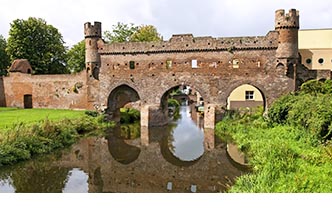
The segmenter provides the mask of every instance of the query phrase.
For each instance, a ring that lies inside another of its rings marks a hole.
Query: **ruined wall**
[[[72,109],[85,109],[87,105],[87,101],[86,99],[87,95],[86,76],[85,71],[78,74],[70,75],[66,74],[60,75],[34,75],[21,73],[15,72],[17,73],[10,73],[10,75],[4,78],[4,84],[6,101],[7,107],[24,107],[24,95],[32,95],[33,108],[43,108]]]
[[[5,94],[3,80],[3,76],[0,76],[0,107],[5,107],[6,105]]]

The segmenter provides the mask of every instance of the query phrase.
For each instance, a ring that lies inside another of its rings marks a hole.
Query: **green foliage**
[[[120,133],[121,137],[125,138],[126,139],[133,139],[140,138],[140,123],[131,123],[133,124],[129,124],[121,125],[120,129],[121,129]]]
[[[16,59],[28,59],[34,70],[34,73],[39,74],[54,74],[65,73],[67,72],[66,65],[66,50],[62,36],[56,28],[46,23],[46,21],[40,18],[35,18],[31,17],[26,20],[19,19],[14,20],[11,24],[7,46],[7,51],[12,61]]]
[[[136,26],[133,24],[126,24],[119,22],[117,24],[112,26],[112,31],[105,31],[104,34],[105,38],[109,43],[122,42],[143,42],[160,41],[163,39],[162,38],[155,27],[151,25],[146,25]]]
[[[7,43],[5,39],[1,34],[0,36],[0,75],[6,75],[7,73],[7,69],[8,69],[10,64],[10,60],[8,55],[6,51],[6,50]]]
[[[92,117],[96,117],[100,114],[96,111],[87,110],[86,109],[85,114]]]
[[[271,123],[282,124],[286,124],[299,127],[304,128],[311,134],[323,141],[330,140],[332,137],[332,81],[328,79],[324,82],[314,80],[303,84],[299,93],[286,95],[275,101],[269,110],[268,115]]]
[[[73,73],[82,71],[85,67],[85,42],[84,40],[74,45],[67,53],[67,67],[70,72]]]
[[[139,29],[131,35],[130,40],[130,41],[137,42],[151,42],[162,41],[162,38],[155,27],[151,25],[143,25],[137,28]]]
[[[127,124],[135,123],[136,122],[140,120],[140,111],[137,110],[132,108],[121,108],[120,111],[121,118],[120,119],[120,123]]]
[[[168,98],[168,106],[173,107],[179,108],[180,107],[180,103],[175,99],[170,98],[169,100]]]
[[[173,115],[174,119],[178,119],[180,116],[180,103],[175,99],[170,98],[166,101],[168,101],[168,107],[174,107],[174,110]]]
[[[280,125],[273,127],[266,127],[262,121],[254,126],[250,123],[246,124],[233,119],[228,119],[217,123],[216,132],[219,136],[231,135],[241,150],[245,149],[249,162],[252,168],[252,172],[238,178],[235,184],[230,190],[230,192],[332,192],[332,184],[326,184],[332,182],[332,164],[331,157],[320,143],[318,139],[309,134],[306,130],[286,125]]]
[[[327,80],[323,82],[322,81],[314,80],[309,80],[309,81],[302,84],[301,87],[301,93],[308,94],[316,95],[321,94],[332,94],[332,80]]]
[[[104,34],[105,39],[110,43],[121,42],[126,42],[130,41],[130,37],[138,30],[138,27],[131,23],[132,24],[126,24],[119,22],[117,24],[112,26],[112,31],[105,31]]]
[[[105,129],[115,125],[112,123],[102,123],[100,119],[86,116],[74,119],[66,119],[55,122],[46,119],[39,123],[29,125],[22,123],[16,124],[9,130],[5,131],[0,134],[0,166],[15,163],[19,161],[30,159],[32,156],[42,154],[48,153],[56,149],[61,149],[71,145],[77,141],[80,135],[95,131],[99,129]]]

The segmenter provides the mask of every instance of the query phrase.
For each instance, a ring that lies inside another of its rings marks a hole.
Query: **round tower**
[[[299,13],[298,11],[294,9],[290,9],[288,13],[285,13],[285,10],[280,9],[275,12],[275,28],[279,33],[278,44],[277,55],[276,53],[277,58],[293,59],[297,59],[298,57],[298,40],[299,18]]]
[[[101,22],[94,22],[94,26],[93,24],[92,26],[90,22],[88,22],[84,24],[85,45],[85,56],[86,70],[89,74],[90,72],[94,78],[98,79],[98,75],[100,66],[100,56],[98,52],[98,40],[102,38]]]

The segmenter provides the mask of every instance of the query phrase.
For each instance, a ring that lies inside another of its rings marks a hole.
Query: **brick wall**
[[[4,107],[6,106],[5,95],[3,80],[3,76],[0,76],[0,107]]]
[[[10,76],[4,77],[4,83],[6,102],[7,106],[12,107],[24,107],[23,99],[24,95],[32,95],[33,104],[33,108],[43,108],[74,109],[86,109],[87,105],[87,95],[86,74],[84,72],[74,75],[61,74],[55,75],[35,75],[19,73],[10,73]]]

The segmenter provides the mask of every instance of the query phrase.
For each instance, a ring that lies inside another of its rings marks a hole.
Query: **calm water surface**
[[[203,129],[200,115],[191,111],[189,106],[181,106],[181,117],[177,120],[172,122],[166,127],[147,129],[138,125],[122,126],[109,131],[106,137],[95,137],[83,138],[71,148],[19,164],[0,168],[0,192],[59,192],[70,193],[75,192],[79,193],[86,192],[223,192],[234,183],[235,178],[244,173],[229,157],[226,152],[226,145],[214,136],[214,131]]]

